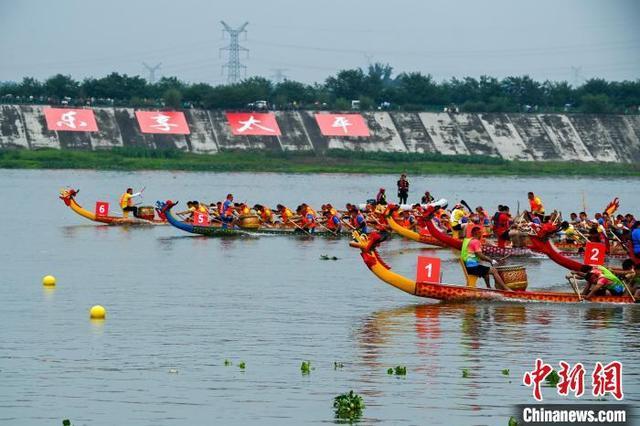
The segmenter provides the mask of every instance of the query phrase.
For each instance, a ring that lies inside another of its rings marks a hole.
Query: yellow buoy
[[[57,285],[56,284],[56,279],[54,276],[50,275],[46,275],[42,280],[42,284],[49,287]]]
[[[90,310],[90,318],[93,319],[105,319],[106,315],[106,311],[104,307],[100,305],[94,305]]]

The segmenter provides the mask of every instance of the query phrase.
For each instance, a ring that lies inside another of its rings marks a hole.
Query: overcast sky
[[[452,77],[490,75],[499,77],[527,74],[538,80],[566,80],[572,83],[593,77],[620,80],[640,78],[640,0],[538,0],[534,1],[498,0],[418,1],[400,0],[331,0],[315,1],[293,0],[173,0],[0,0],[0,80],[21,80],[25,75],[43,79],[57,73],[69,74],[76,78],[105,75],[111,72],[146,75],[141,63],[162,63],[160,75],[177,77],[192,82],[225,83],[220,67],[226,60],[218,52],[229,40],[222,38],[221,19],[236,28],[248,20],[247,38],[241,42],[251,52],[241,60],[247,67],[247,75],[273,76],[280,67],[288,78],[306,82],[322,81],[340,69],[364,67],[371,62],[390,63],[396,72],[415,71],[432,74],[438,81]]]

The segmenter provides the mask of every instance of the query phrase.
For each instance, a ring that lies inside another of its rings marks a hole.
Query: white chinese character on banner
[[[340,127],[342,128],[345,134],[348,134],[348,126],[350,126],[353,124],[345,117],[341,116],[337,116],[331,126],[335,128]]]
[[[74,129],[78,127],[86,127],[87,123],[83,121],[79,121],[78,126],[76,126],[76,117],[75,117],[77,113],[74,111],[69,111],[62,114],[59,121],[55,122],[58,127],[63,127],[65,126]]]
[[[243,125],[236,130],[241,133],[249,130],[253,130],[253,126],[262,130],[270,132],[275,133],[275,130],[259,124],[261,121],[256,119],[252,114],[246,121],[239,120],[238,123]]]
[[[171,130],[172,127],[178,127],[178,125],[177,124],[169,123],[170,118],[172,117],[166,115],[160,114],[151,117],[154,121],[155,119],[156,124],[152,125],[149,126],[155,128],[159,130],[167,132]]]

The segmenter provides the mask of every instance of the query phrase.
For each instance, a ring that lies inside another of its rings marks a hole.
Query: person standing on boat
[[[128,212],[132,211],[135,218],[138,214],[138,207],[134,206],[133,198],[141,195],[141,192],[133,193],[133,188],[127,188],[125,193],[121,195],[120,199],[119,204],[123,212],[123,217],[128,217]]]
[[[483,230],[479,227],[474,227],[472,231],[472,236],[463,240],[460,257],[465,267],[468,274],[483,278],[488,289],[491,288],[489,275],[493,275],[496,289],[511,291],[505,284],[502,278],[494,267],[498,262],[482,253],[482,245],[480,240]],[[488,262],[493,266],[490,267],[480,264],[480,260]]]
[[[531,214],[538,216],[541,220],[544,218],[545,210],[544,206],[540,198],[541,197],[536,196],[533,192],[528,192],[528,198],[530,205],[530,210]]]
[[[406,204],[407,202],[409,190],[409,183],[407,179],[406,174],[402,174],[400,178],[397,182],[399,204]]]
[[[631,227],[631,238],[633,249],[634,254],[636,257],[640,257],[640,221],[635,221]]]
[[[233,195],[230,193],[228,193],[226,199],[222,205],[222,210],[221,214],[222,226],[223,229],[227,229],[233,222],[235,217],[234,212],[235,210],[233,200]]]

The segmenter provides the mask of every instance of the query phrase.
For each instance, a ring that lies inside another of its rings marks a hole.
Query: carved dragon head
[[[69,206],[71,201],[79,192],[79,190],[77,190],[70,188],[62,188],[59,193],[59,198],[68,206]]]

